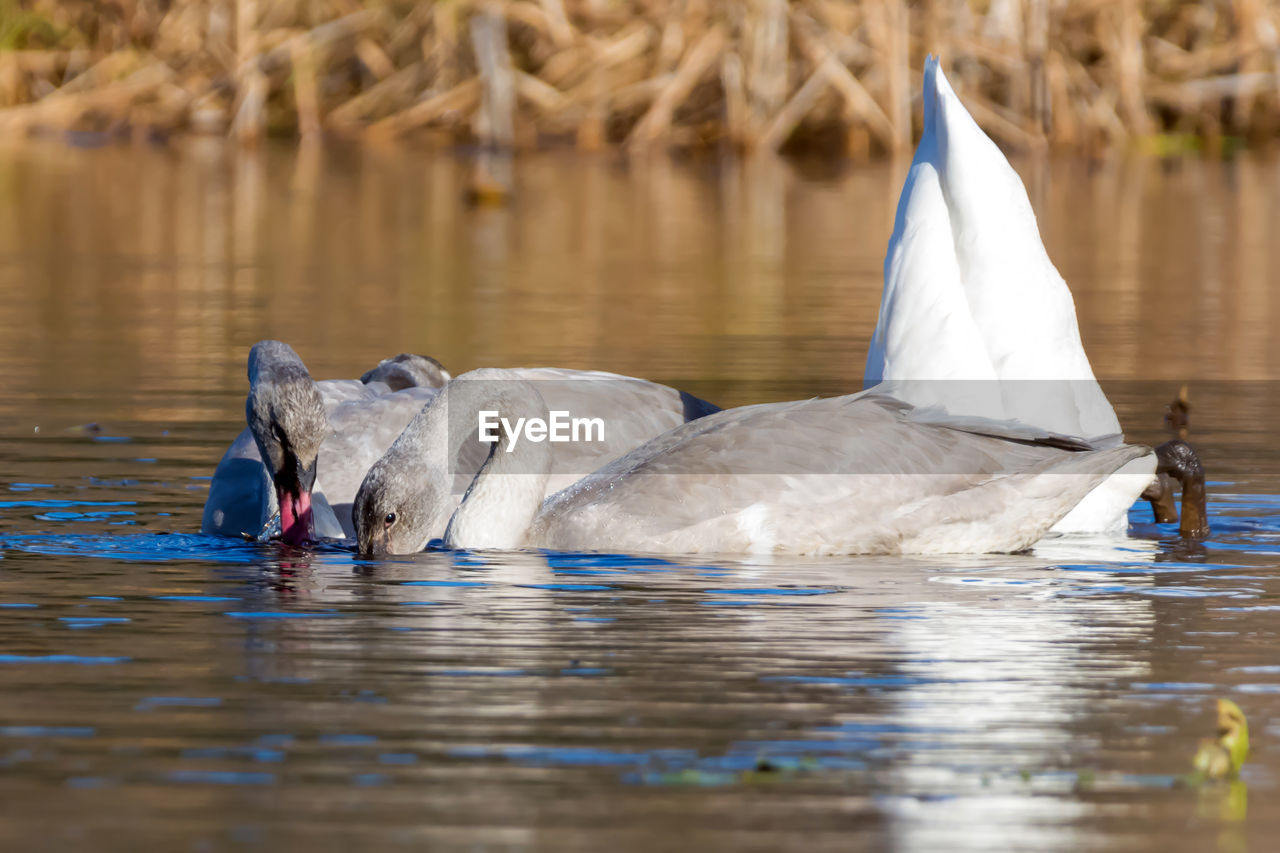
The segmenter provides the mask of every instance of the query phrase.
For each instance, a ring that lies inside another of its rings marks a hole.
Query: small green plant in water
[[[1219,698],[1217,702],[1217,737],[1203,739],[1193,759],[1194,770],[1186,779],[1188,784],[1197,786],[1209,781],[1217,781],[1235,778],[1248,756],[1249,750],[1248,724],[1244,714],[1232,700]]]

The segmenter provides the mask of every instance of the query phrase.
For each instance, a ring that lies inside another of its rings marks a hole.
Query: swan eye
[[[391,526],[397,521],[397,516],[395,512],[389,512],[385,517],[384,521],[386,528]]]

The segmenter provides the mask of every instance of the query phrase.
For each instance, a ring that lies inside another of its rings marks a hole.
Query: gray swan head
[[[419,412],[388,450],[368,471],[355,497],[352,510],[359,554],[365,558],[420,552],[433,537],[441,534],[457,501],[450,495],[452,479],[448,471],[448,410],[443,393]]]
[[[383,457],[367,474],[353,504],[352,513],[359,555],[364,558],[375,558],[391,555],[416,553],[426,547],[434,532],[441,530],[453,505],[443,484],[427,479],[416,479],[393,457]]]
[[[282,539],[290,545],[304,545],[314,537],[311,493],[315,483],[319,449],[328,432],[328,420],[319,390],[303,362],[291,347],[281,341],[263,340],[252,346],[248,362],[249,394],[246,401],[246,419],[275,490],[280,512]]]
[[[392,392],[411,387],[438,388],[443,387],[452,377],[440,362],[431,357],[407,353],[401,353],[393,357],[382,360],[376,367],[364,373],[360,378],[362,383],[383,382]]]

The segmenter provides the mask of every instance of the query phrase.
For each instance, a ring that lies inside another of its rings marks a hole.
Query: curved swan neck
[[[321,394],[302,361],[290,346],[279,341],[265,340],[253,345],[248,362],[250,390],[246,400],[246,420],[276,492],[280,515],[283,540],[290,545],[304,546],[315,537],[311,495],[315,482],[320,448],[328,432],[328,418]]]
[[[551,468],[551,449],[545,441],[532,441],[528,436],[513,435],[506,425],[515,425],[519,419],[546,418],[546,406],[531,384],[523,380],[505,379],[498,384],[485,389],[465,410],[475,414],[477,424],[480,411],[496,412],[507,421],[496,430],[497,438],[450,521],[444,537],[446,547],[476,549],[514,549],[524,546],[528,530],[542,503]]]
[[[450,454],[448,413],[441,394],[419,411],[385,453],[368,471],[355,497],[352,512],[361,554],[408,553],[420,550],[434,537],[442,533],[452,505],[449,501],[450,485],[448,473]],[[383,521],[393,511],[400,522],[393,533]]]
[[[402,480],[417,482],[427,482],[447,491],[446,474],[448,455],[448,443],[449,423],[447,408],[438,396],[418,412],[374,467],[387,474]]]

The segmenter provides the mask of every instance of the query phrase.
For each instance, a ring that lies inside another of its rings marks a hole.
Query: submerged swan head
[[[414,418],[385,454],[368,472],[354,500],[353,511],[359,554],[364,557],[414,553],[423,549],[432,539],[444,537],[447,543],[468,547],[517,547],[506,543],[522,538],[540,504],[550,468],[550,448],[541,441],[523,440],[500,423],[505,418],[508,426],[547,415],[544,402],[531,383],[503,370],[485,369],[467,373],[455,379]],[[483,412],[498,425],[488,433],[492,441],[481,440],[479,423]]]
[[[319,449],[328,432],[328,420],[319,390],[301,359],[291,347],[281,341],[265,340],[255,344],[251,350],[248,363],[250,390],[246,402],[246,419],[276,492],[280,513],[282,537],[287,544],[302,545],[314,537],[311,493],[315,482]]]

